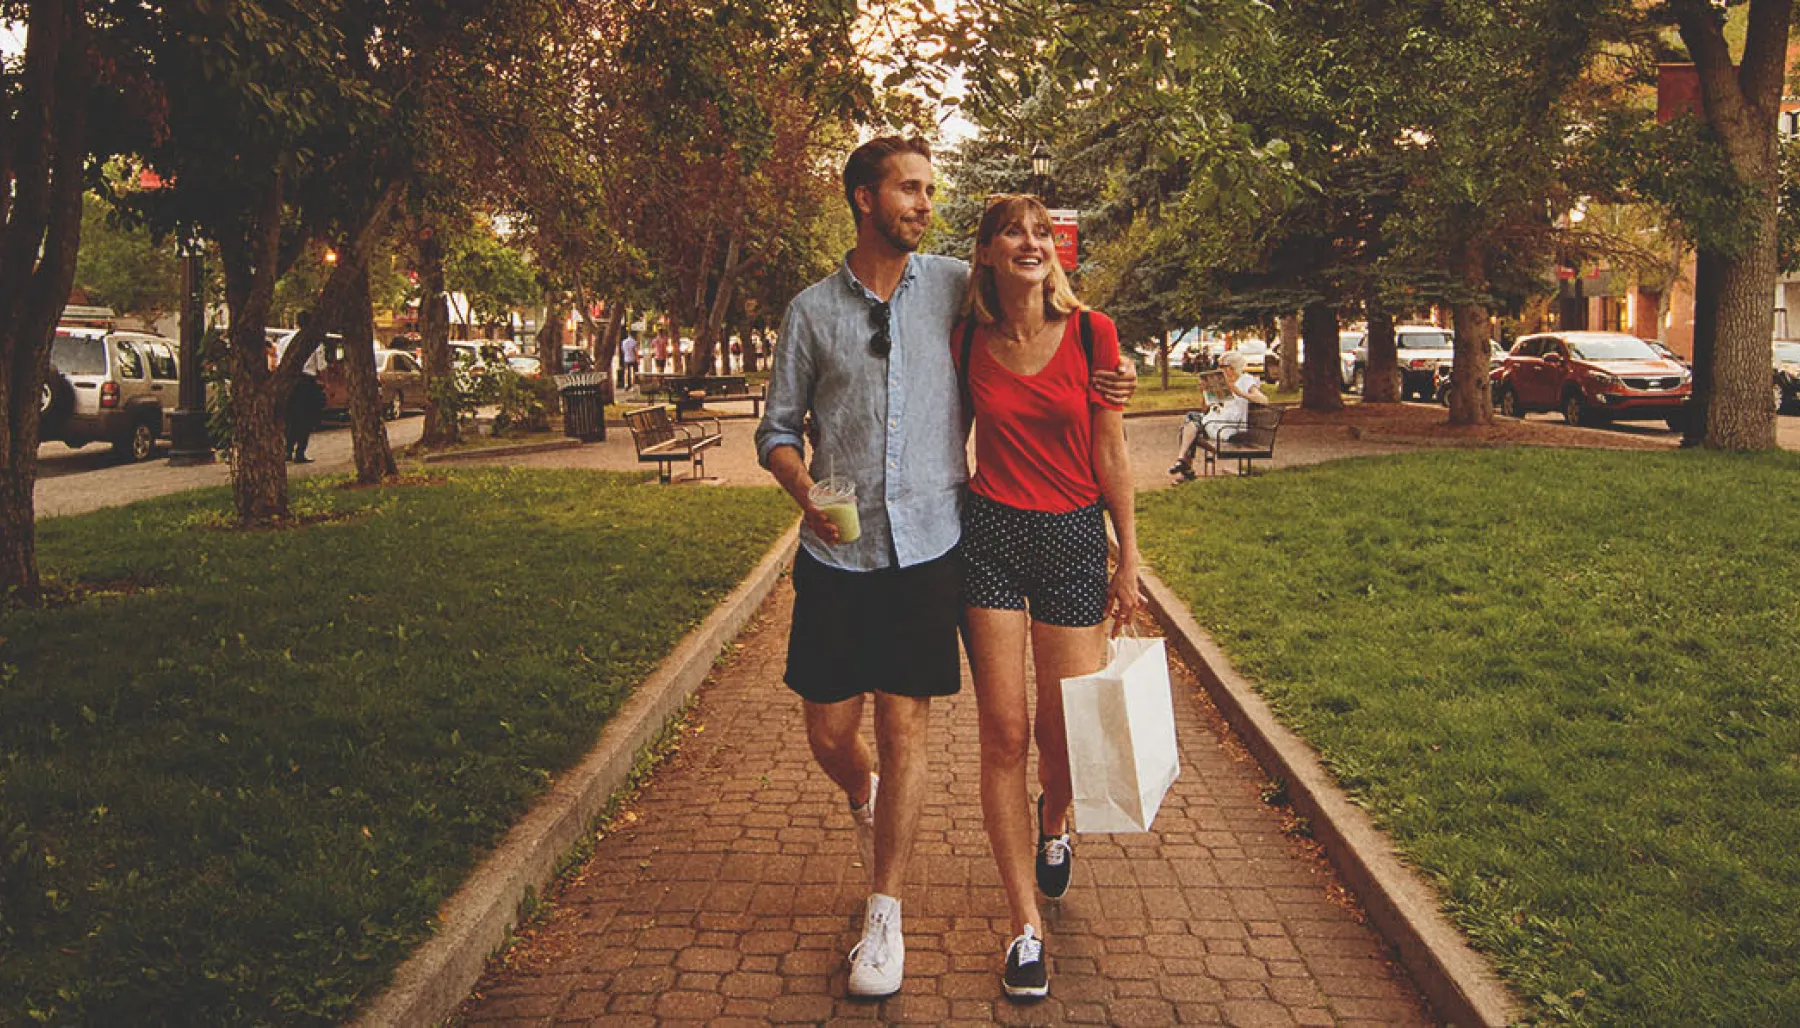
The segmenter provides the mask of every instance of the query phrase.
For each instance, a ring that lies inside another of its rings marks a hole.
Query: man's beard
[[[877,214],[875,218],[875,229],[897,250],[908,253],[916,251],[922,240],[923,232],[915,239],[909,239],[901,234],[906,227],[904,214],[897,214],[889,218],[884,219]]]

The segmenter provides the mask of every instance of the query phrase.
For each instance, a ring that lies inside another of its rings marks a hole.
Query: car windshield
[[[1402,332],[1396,334],[1396,344],[1398,349],[1450,349],[1454,346],[1451,334],[1446,331],[1427,331],[1425,332]]]
[[[1358,346],[1362,344],[1363,336],[1361,333],[1346,333],[1340,335],[1340,351],[1346,352],[1354,350]]]
[[[58,333],[54,340],[52,354],[52,365],[63,374],[89,375],[105,374],[106,369],[105,347],[102,339],[95,337]]]
[[[1651,360],[1660,359],[1658,354],[1645,342],[1635,337],[1620,335],[1570,341],[1571,352],[1577,358],[1590,361],[1605,360]]]
[[[1774,346],[1774,358],[1777,363],[1800,363],[1800,342],[1776,342]]]

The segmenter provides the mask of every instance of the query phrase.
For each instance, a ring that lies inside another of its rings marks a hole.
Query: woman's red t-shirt
[[[975,414],[976,471],[969,488],[978,495],[1015,508],[1059,514],[1089,506],[1102,497],[1091,454],[1093,408],[1122,409],[1106,402],[1092,387],[1090,369],[1080,341],[1079,314],[1070,313],[1057,352],[1037,374],[1023,376],[1004,367],[988,350],[991,329],[978,326],[970,351],[968,383]],[[1094,366],[1110,369],[1118,365],[1120,350],[1115,323],[1100,312],[1089,312]],[[952,333],[955,361],[961,362],[962,326]]]

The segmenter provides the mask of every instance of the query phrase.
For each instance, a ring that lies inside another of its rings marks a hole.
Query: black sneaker
[[[1022,934],[1012,941],[1007,951],[1003,984],[1004,992],[1009,998],[1026,999],[1042,998],[1048,995],[1047,965],[1044,957],[1042,941],[1036,937],[1034,926],[1026,925]]]
[[[1058,899],[1065,895],[1069,887],[1072,873],[1072,846],[1069,834],[1047,835],[1042,833],[1043,817],[1043,798],[1041,794],[1038,801],[1038,811],[1040,830],[1035,865],[1036,880],[1039,891],[1047,898]]]

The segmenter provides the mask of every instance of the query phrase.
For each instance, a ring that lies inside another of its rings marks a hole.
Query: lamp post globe
[[[1052,155],[1041,142],[1034,150],[1030,157],[1032,179],[1035,193],[1042,199],[1046,194],[1052,167]]]

